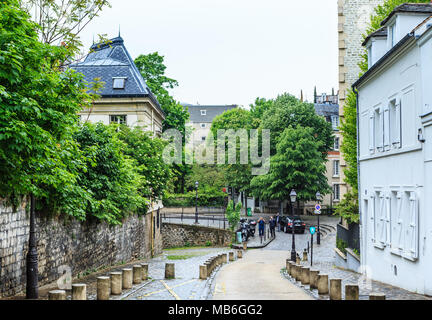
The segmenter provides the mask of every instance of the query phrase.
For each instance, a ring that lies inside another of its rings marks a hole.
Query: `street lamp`
[[[32,194],[30,199],[31,203],[30,210],[30,226],[29,247],[27,255],[27,267],[26,265],[27,272],[26,295],[26,299],[38,299],[38,264],[37,243],[36,236],[35,205],[35,198],[33,194]]]
[[[195,224],[199,224],[198,219],[198,190],[199,182],[197,181],[195,182],[196,196],[196,202],[195,219]]]
[[[320,214],[317,214],[317,220],[318,218],[317,227],[317,244],[320,245],[320,222],[319,217],[320,219]],[[320,192],[317,192],[316,194],[316,198],[319,205],[321,200],[321,196]]]
[[[296,191],[293,189],[290,194],[291,207],[292,221],[292,244],[291,257],[291,261],[295,263],[296,261],[296,257],[295,240],[295,236],[294,217],[294,203],[296,202],[297,196]]]

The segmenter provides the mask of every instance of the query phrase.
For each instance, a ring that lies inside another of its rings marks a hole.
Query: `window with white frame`
[[[110,118],[110,124],[122,124],[126,125],[127,123],[127,116],[125,115],[111,115]]]
[[[339,126],[339,116],[331,116],[331,118],[332,126],[333,130],[338,130]]]
[[[125,89],[125,86],[126,78],[122,77],[114,77],[113,80],[113,89]]]
[[[371,68],[372,66],[372,45],[371,45],[367,48],[368,54],[368,68]]]
[[[206,124],[204,123],[202,123],[200,124],[201,128],[206,128]]]
[[[393,148],[400,148],[401,146],[401,104],[399,99],[395,99],[390,102],[389,109],[389,116],[390,130],[389,137]]]
[[[334,186],[333,184],[333,200],[335,201],[339,201],[340,199],[340,186],[339,184],[335,184]]]
[[[333,176],[339,176],[340,172],[340,161],[338,160],[334,160],[333,163]]]
[[[376,108],[374,112],[374,134],[373,132],[374,138],[374,145],[376,149],[380,152],[384,151],[383,150],[383,146],[384,140],[383,134],[384,120],[383,113],[381,108]]]
[[[395,23],[393,24],[389,27],[389,33],[390,45],[392,48],[395,44],[395,35],[396,25]]]
[[[206,111],[207,110],[200,110],[201,116],[205,116],[207,114]]]
[[[339,137],[335,137],[334,142],[334,149],[335,151],[339,151],[340,145],[340,141]]]

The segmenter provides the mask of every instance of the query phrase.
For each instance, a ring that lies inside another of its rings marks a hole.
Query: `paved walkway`
[[[281,273],[281,268],[284,264],[286,259],[286,253],[282,251],[274,251],[259,249],[257,250],[250,250],[245,253],[243,258],[238,260],[234,263],[223,266],[216,277],[213,286],[213,299],[218,300],[312,300],[312,297],[283,277]]]

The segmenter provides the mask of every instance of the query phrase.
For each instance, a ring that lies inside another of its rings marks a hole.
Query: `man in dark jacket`
[[[276,221],[273,217],[270,217],[269,224],[271,235],[273,237],[275,237],[275,233]]]
[[[280,232],[280,228],[281,230],[280,225],[280,214],[278,213],[276,217],[276,224],[278,228],[278,232]]]

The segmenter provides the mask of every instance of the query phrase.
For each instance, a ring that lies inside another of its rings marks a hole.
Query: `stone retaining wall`
[[[163,223],[162,226],[162,238],[164,248],[184,247],[188,244],[191,246],[206,246],[208,241],[213,246],[220,246],[225,247],[230,245],[232,240],[232,232],[230,231],[200,226]]]
[[[162,250],[162,238],[160,232],[160,226],[157,222],[157,215],[155,211],[142,217],[135,215],[128,217],[121,226],[113,226],[95,221],[80,222],[72,219],[68,221],[64,218],[51,218],[38,216],[36,220],[38,245],[39,286],[57,281],[62,275],[64,271],[70,270],[73,276],[83,272],[105,266],[115,265],[121,262],[128,262],[136,258],[149,259],[152,254],[152,239],[154,243],[154,255],[160,254]],[[29,230],[29,214],[25,209],[25,204],[15,212],[10,208],[0,203],[0,297],[12,296],[25,290],[26,282],[26,256],[28,248]],[[154,240],[152,234],[152,221],[155,221],[155,229]]]

